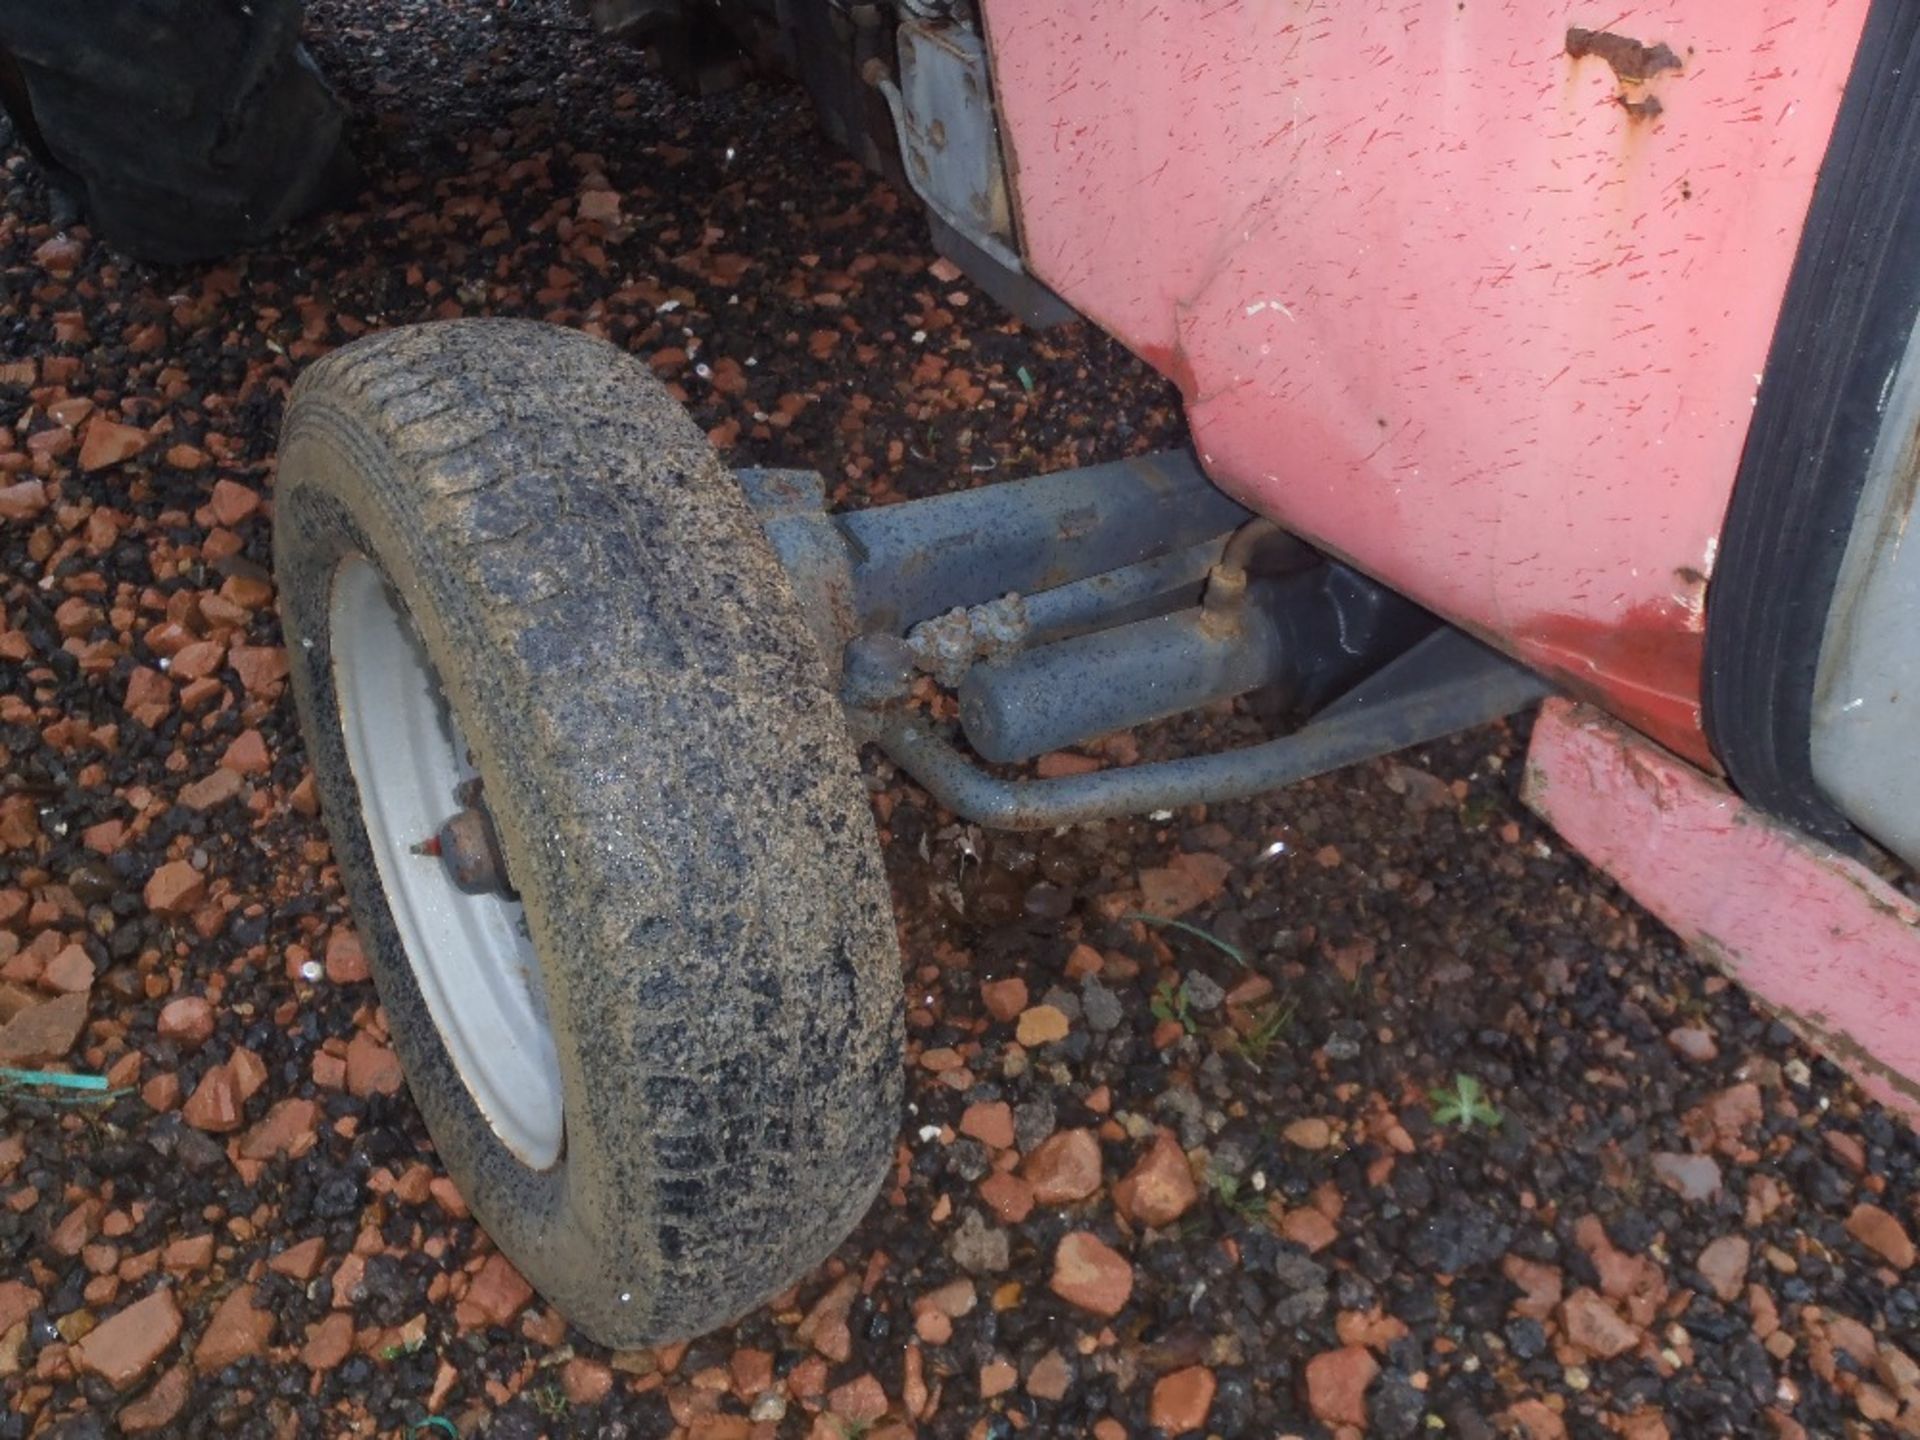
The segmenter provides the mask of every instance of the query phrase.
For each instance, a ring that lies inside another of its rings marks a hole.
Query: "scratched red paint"
[[[1579,616],[1548,617],[1534,624],[1529,639],[1531,660],[1572,694],[1604,704],[1627,722],[1648,733],[1663,736],[1683,757],[1709,770],[1719,770],[1700,728],[1699,682],[1704,656],[1704,636],[1697,627],[1696,611],[1670,600],[1635,606],[1610,624]]]
[[[1749,809],[1727,789],[1591,709],[1554,698],[1543,705],[1530,741],[1526,800],[1573,846],[1614,877],[1690,945],[1721,964],[1837,1062],[1847,1067],[1873,1096],[1920,1119],[1920,908],[1862,866]]]
[[[1238,497],[1534,664],[1571,674],[1677,751],[1704,758],[1698,715],[1700,601],[1807,204],[1863,23],[1867,0],[1660,0],[1624,9],[1565,3],[1321,0],[985,0],[1004,135],[1011,151],[1023,247],[1041,278],[1181,384],[1204,463]],[[1629,87],[1602,57],[1565,54],[1569,26],[1603,29],[1673,49],[1683,65]],[[1661,113],[1638,119],[1622,107],[1651,97]]]

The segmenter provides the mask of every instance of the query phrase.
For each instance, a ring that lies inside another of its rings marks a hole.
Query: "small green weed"
[[[1266,1217],[1266,1200],[1250,1186],[1243,1187],[1239,1178],[1229,1174],[1211,1176],[1209,1183],[1220,1204],[1246,1222],[1253,1222]]]
[[[1202,940],[1219,950],[1243,968],[1250,968],[1250,963],[1245,953],[1238,947],[1197,926],[1173,918],[1141,912],[1130,912],[1120,916],[1121,920],[1136,921],[1156,927],[1176,930]]]
[[[1256,1069],[1264,1069],[1274,1049],[1290,1028],[1299,1008],[1299,1000],[1290,997],[1270,1003],[1252,1012],[1252,1025],[1246,1034],[1239,1037],[1232,1044],[1232,1050]]]
[[[1463,1131],[1471,1131],[1478,1123],[1493,1129],[1502,1123],[1502,1114],[1486,1099],[1483,1085],[1475,1076],[1458,1073],[1451,1087],[1439,1087],[1429,1092],[1429,1099],[1433,1102],[1432,1117],[1439,1124],[1456,1126]]]
[[[1150,1010],[1155,1018],[1162,1021],[1173,1020],[1191,1034],[1194,1026],[1188,999],[1184,988],[1176,977],[1169,975],[1162,978],[1155,990],[1150,1002]]]

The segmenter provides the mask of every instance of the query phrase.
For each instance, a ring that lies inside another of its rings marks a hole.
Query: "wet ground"
[[[314,806],[288,698],[268,567],[274,433],[301,363],[369,329],[456,313],[534,316],[591,329],[648,358],[735,461],[818,467],[843,503],[869,503],[1178,444],[1176,397],[1147,369],[1084,327],[1028,335],[931,257],[913,208],[818,141],[795,93],[757,88],[696,102],[667,94],[632,53],[599,50],[561,6],[317,3],[313,47],[354,105],[371,187],[359,207],[228,265],[157,273],[56,228],[33,165],[8,156],[0,236],[0,1005],[14,1052],[108,1078],[105,1098],[13,1086],[0,1094],[0,1436],[170,1434],[817,1437],[1077,1435],[1671,1437],[1920,1434],[1916,1141],[1568,852],[1514,800],[1525,726],[1498,727],[1251,802],[1034,838],[990,836],[956,822],[870,757],[906,956],[912,1073],[894,1181],[828,1267],[764,1310],[693,1344],[613,1356],[570,1333],[492,1252],[445,1180],[397,1073]],[[1144,753],[1258,734],[1250,716],[1225,710],[1138,740]]]

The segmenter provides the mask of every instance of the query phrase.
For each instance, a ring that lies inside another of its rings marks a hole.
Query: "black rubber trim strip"
[[[1874,0],[1813,197],[1740,465],[1708,597],[1703,711],[1707,737],[1746,800],[1825,839],[1848,839],[1853,829],[1815,786],[1810,755],[1812,700],[1820,648],[1837,576],[1881,426],[1888,389],[1920,310],[1920,7],[1909,0]]]

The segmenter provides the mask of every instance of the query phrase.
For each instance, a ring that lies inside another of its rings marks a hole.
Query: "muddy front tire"
[[[592,1338],[618,1348],[700,1333],[787,1287],[834,1248],[867,1208],[890,1161],[901,1092],[900,976],[889,900],[853,745],[793,593],[731,478],[686,415],[637,361],[588,336],[524,322],[461,321],[392,331],[351,345],[308,368],[289,403],[277,483],[275,551],[295,692],[329,831],[411,1089],[446,1165],[493,1238],[536,1287]],[[468,932],[436,927],[435,859],[410,853],[406,777],[449,762],[478,773],[504,861],[530,953],[518,1015],[546,1026],[559,1133],[541,1127],[536,1061],[487,1077],[488,1056],[525,1039],[475,996],[501,989],[500,966]],[[425,686],[442,709],[437,743],[418,696]],[[390,761],[422,745],[417,767]]]

